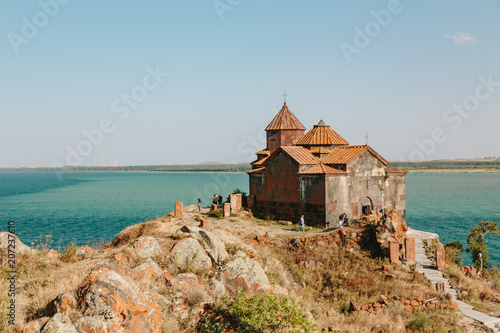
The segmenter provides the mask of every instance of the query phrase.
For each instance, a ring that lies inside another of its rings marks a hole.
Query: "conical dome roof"
[[[316,125],[297,142],[297,145],[308,146],[328,145],[326,146],[334,145],[348,145],[349,143],[337,133],[333,130],[321,120],[318,125]]]
[[[298,119],[289,109],[285,102],[282,108],[272,121],[268,125],[265,130],[267,131],[274,130],[305,130],[305,127]]]

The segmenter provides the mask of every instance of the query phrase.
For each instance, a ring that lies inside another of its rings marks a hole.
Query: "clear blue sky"
[[[364,144],[367,131],[370,145],[387,159],[424,159],[500,156],[500,1],[447,0],[438,2],[420,1],[260,1],[256,0],[178,1],[70,1],[66,0],[14,1],[0,0],[0,167],[42,165],[59,165],[76,159],[71,151],[80,156],[83,165],[105,162],[116,156],[119,165],[192,164],[205,161],[240,162],[253,160],[253,152],[265,147],[262,137],[265,127],[283,104],[282,90],[288,91],[287,104],[308,129],[322,119],[352,144]],[[133,109],[122,98],[134,92],[137,99]],[[147,75],[156,69],[169,74],[155,78]],[[86,130],[93,134],[93,143],[82,132]]]

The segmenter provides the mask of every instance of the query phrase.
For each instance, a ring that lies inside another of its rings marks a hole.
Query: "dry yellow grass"
[[[266,246],[258,247],[258,251],[264,259],[264,266],[271,281],[287,287],[290,291],[290,296],[302,305],[304,309],[312,312],[320,329],[324,327],[339,327],[346,332],[397,332],[397,320],[400,315],[410,332],[466,332],[466,325],[458,322],[463,316],[456,310],[436,310],[432,309],[415,312],[406,312],[402,306],[390,305],[381,314],[353,315],[347,312],[350,302],[362,305],[379,301],[382,294],[389,299],[398,298],[411,300],[420,296],[425,299],[436,298],[446,302],[446,295],[439,294],[420,274],[395,267],[388,273],[382,270],[382,265],[389,265],[387,259],[371,257],[370,253],[363,250],[356,244],[351,244],[347,247],[323,244],[287,249],[280,247]],[[328,316],[326,311],[334,309],[335,314]],[[308,267],[298,264],[302,261],[310,263]]]

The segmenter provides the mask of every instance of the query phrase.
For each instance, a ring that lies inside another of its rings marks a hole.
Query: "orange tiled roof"
[[[346,172],[342,170],[336,169],[321,163],[321,164],[312,167],[306,170],[300,172],[298,173],[302,175],[323,174],[346,174]]]
[[[388,165],[385,167],[388,174],[400,174],[405,175],[409,172],[405,170],[404,170],[394,167]]]
[[[285,102],[282,108],[275,117],[264,130],[269,131],[267,130],[294,129],[305,130],[306,128],[304,126],[297,118],[288,108]]]
[[[263,173],[265,169],[264,167],[260,168],[247,171],[245,172],[248,174]]]
[[[268,149],[264,149],[262,150],[257,152],[256,155],[270,155],[270,151]]]
[[[256,160],[250,163],[252,165],[261,165],[270,157],[268,156],[259,160]]]
[[[348,145],[349,143],[327,125],[326,125],[320,120],[320,124],[316,125],[300,139],[297,143],[297,145]]]
[[[321,161],[326,164],[347,164],[355,158],[361,153],[367,150],[377,157],[381,162],[387,166],[390,163],[386,160],[368,145],[359,145],[357,146],[341,146],[334,149],[331,153],[324,157]]]
[[[314,155],[314,153],[319,154],[327,154],[331,152],[331,150],[329,150],[323,147],[314,147],[316,148],[312,148],[311,151]]]
[[[302,147],[296,146],[283,146],[278,149],[278,150],[282,150],[298,163],[302,165],[315,164],[319,164],[320,160],[312,154],[309,150]]]

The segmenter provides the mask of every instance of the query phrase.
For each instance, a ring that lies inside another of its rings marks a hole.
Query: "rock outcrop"
[[[8,252],[9,244],[9,240],[12,240],[12,234],[11,234],[7,232],[0,232],[0,250],[2,250],[6,255]],[[27,252],[32,250],[31,248],[22,243],[18,237],[14,235],[15,239],[15,250],[16,254],[23,254]],[[9,235],[11,235],[11,238],[9,238]]]
[[[264,271],[258,262],[248,257],[243,258],[237,257],[236,259],[228,263],[224,267],[222,277],[222,281],[226,289],[231,295],[235,295],[240,287],[247,296],[251,296],[254,294],[263,294],[271,292],[271,285]]]
[[[158,264],[149,258],[146,262],[132,269],[134,271],[139,272],[146,276],[158,277],[163,275],[163,272],[158,265]]]
[[[199,241],[193,238],[187,238],[180,241],[172,248],[171,253],[171,257],[173,262],[183,271],[188,271],[199,272],[209,270],[212,266],[212,262],[209,256],[206,254],[204,249],[199,242]]]
[[[105,328],[109,332],[115,331],[120,332],[160,332],[160,328],[163,321],[161,314],[161,307],[156,303],[157,295],[154,294],[150,296],[143,293],[135,283],[129,279],[107,268],[101,268],[92,271],[85,279],[83,284],[78,291],[78,300],[83,316],[77,323],[76,326],[80,332],[105,332]]]
[[[188,234],[192,236],[200,242],[207,253],[212,259],[215,263],[219,264],[223,263],[227,261],[229,256],[225,248],[225,245],[221,239],[215,234],[210,231],[197,227],[188,226],[184,226],[176,232],[180,233],[184,233]]]
[[[80,257],[83,257],[95,254],[96,252],[96,251],[87,245],[83,245],[83,246],[78,247],[75,254]]]
[[[157,240],[155,238],[148,236],[142,236],[135,240],[133,247],[136,255],[140,258],[145,258],[143,259],[151,258],[157,256],[163,255],[163,251]]]
[[[79,333],[77,329],[73,324],[67,314],[57,313],[49,320],[47,322],[43,327],[40,333]]]

